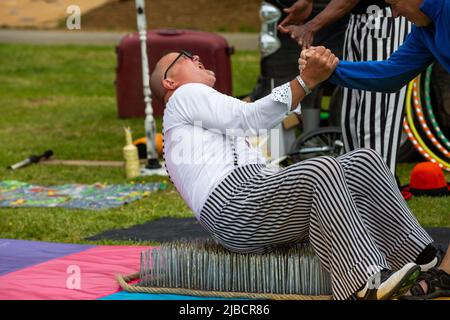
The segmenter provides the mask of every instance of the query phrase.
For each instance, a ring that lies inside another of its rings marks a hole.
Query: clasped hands
[[[302,78],[310,89],[314,88],[315,86],[329,78],[336,68],[340,60],[328,49],[322,46],[318,47],[311,47],[307,49],[302,50],[300,57],[298,61],[300,74]]]

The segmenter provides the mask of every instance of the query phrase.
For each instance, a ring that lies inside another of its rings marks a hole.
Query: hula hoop
[[[424,89],[425,97],[425,104],[427,113],[433,127],[436,133],[438,139],[440,139],[443,144],[449,149],[450,149],[450,142],[444,134],[441,129],[436,119],[432,106],[431,102],[430,89],[431,75],[433,67],[433,65],[430,65],[427,69],[426,73]]]
[[[419,75],[415,80],[413,86],[413,95],[414,107],[418,120],[422,127],[428,138],[437,149],[448,158],[450,159],[450,152],[444,147],[440,143],[436,138],[429,128],[424,115],[421,100],[420,90],[421,82],[421,76]]]
[[[450,172],[450,164],[444,161],[437,156],[429,149],[421,138],[417,131],[415,127],[412,113],[411,98],[412,98],[413,84],[414,80],[409,83],[407,92],[406,105],[406,109],[407,117],[405,118],[403,123],[406,134],[407,133],[408,137],[420,154],[425,158],[431,162],[436,163],[442,168]]]
[[[412,143],[415,149],[427,160],[434,163],[438,164],[441,168],[445,168],[444,165],[440,164],[427,153],[426,153],[415,138],[408,124],[408,122],[406,118],[403,121],[403,127],[405,132],[408,136],[408,138]]]

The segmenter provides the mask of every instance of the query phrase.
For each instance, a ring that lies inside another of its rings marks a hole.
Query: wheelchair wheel
[[[344,154],[344,144],[342,138],[342,130],[338,127],[323,127],[309,132],[306,134],[300,136],[295,142],[291,150],[290,156],[293,162],[298,162],[320,156],[331,156],[335,157]]]

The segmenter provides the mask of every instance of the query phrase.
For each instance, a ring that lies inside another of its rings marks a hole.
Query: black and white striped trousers
[[[347,152],[359,148],[370,148],[379,152],[383,157],[391,171],[394,175],[401,136],[405,101],[406,86],[399,91],[391,94],[387,94],[344,88],[341,124],[342,125],[345,148]],[[411,23],[404,17],[393,18],[390,7],[380,10],[379,17],[379,25],[374,24],[374,20],[369,18],[368,14],[351,15],[345,36],[344,53],[344,60],[357,61],[386,60],[405,40],[411,29]]]
[[[397,187],[394,177],[379,154],[371,149],[359,149],[338,158],[320,157],[304,161],[282,169],[270,169],[258,164],[239,167],[230,173],[213,191],[206,201],[200,216],[200,223],[216,241],[231,251],[243,253],[264,253],[278,247],[309,240],[323,265],[331,274],[333,294],[336,299],[346,299],[352,296],[370,277],[383,268],[398,269],[408,262],[414,261],[419,254],[432,240],[414,217]]]

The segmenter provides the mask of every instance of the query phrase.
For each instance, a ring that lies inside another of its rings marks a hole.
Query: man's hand
[[[314,36],[317,31],[316,29],[311,22],[301,25],[290,25],[282,29],[285,30],[291,35],[291,38],[295,39],[298,43],[301,48],[306,49],[310,47],[311,46],[314,39]]]
[[[310,89],[314,88],[315,86],[329,78],[336,68],[340,60],[328,49],[322,46],[318,47],[312,47],[306,50],[302,50],[301,56],[299,60],[299,67],[301,76],[303,80]]]
[[[302,51],[299,61],[299,66],[301,77],[306,86],[311,90],[320,83],[329,78],[332,73],[335,69],[339,62],[338,58],[328,49],[324,47],[312,47],[309,49]],[[291,111],[295,109],[305,96],[307,90],[303,88],[298,81],[295,79],[290,82],[291,85],[292,101]]]
[[[301,52],[301,53],[300,57],[298,61],[300,74],[301,76],[307,65],[307,60],[308,56],[312,55],[312,53],[314,49],[308,48],[310,49],[303,49]]]
[[[287,17],[280,23],[278,27],[281,32],[286,33],[290,32],[284,27],[291,25],[297,25],[302,24],[308,19],[311,14],[313,6],[312,0],[299,0],[290,7],[283,10],[286,13],[288,13]]]

